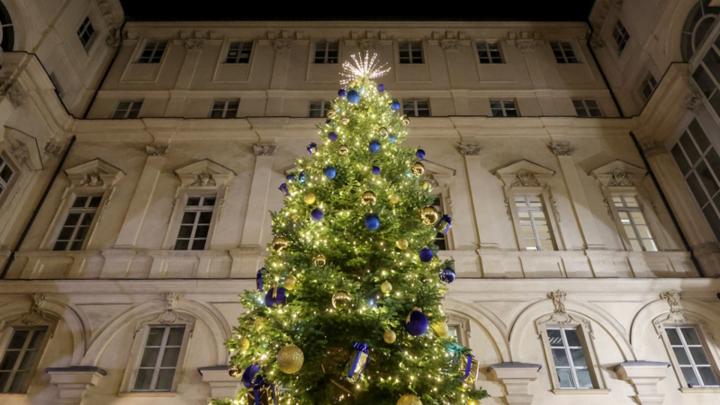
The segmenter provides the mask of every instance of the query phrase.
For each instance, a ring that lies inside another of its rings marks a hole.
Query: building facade
[[[0,402],[10,404],[198,404],[234,393],[237,382],[228,375],[224,344],[241,309],[236,295],[251,288],[270,238],[270,212],[283,206],[278,188],[296,158],[305,152],[337,91],[340,63],[359,50],[372,50],[393,67],[382,83],[400,102],[410,121],[410,143],[428,150],[427,170],[440,207],[455,219],[451,233],[440,241],[442,257],[455,259],[458,277],[445,300],[452,332],[475,352],[479,370],[476,383],[491,393],[485,404],[714,404],[720,401],[720,66],[720,3],[709,0],[597,0],[587,22],[126,22],[120,4],[114,0],[0,1],[2,53],[0,63],[0,269]]]

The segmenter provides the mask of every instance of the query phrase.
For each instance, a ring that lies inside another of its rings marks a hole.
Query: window
[[[586,352],[578,332],[578,327],[548,327],[546,331],[558,385],[560,388],[579,389],[590,389],[594,388],[593,379],[588,364]]]
[[[617,47],[619,55],[621,54],[625,48],[630,37],[630,36],[625,27],[619,19],[614,28],[613,33],[613,37]]]
[[[114,119],[133,119],[138,118],[141,109],[143,104],[143,100],[126,100],[118,102],[118,103],[112,117]]]
[[[513,99],[490,99],[490,104],[491,112],[493,117],[516,117],[520,116],[519,112],[516,105],[516,101]]]
[[[710,5],[712,0],[695,0],[695,5],[688,14],[683,27],[681,39],[681,50],[684,62],[688,62],[697,50],[699,50],[712,30],[713,25],[717,20],[720,8],[715,0],[714,6]]]
[[[76,251],[82,249],[89,230],[102,199],[102,195],[87,195],[85,196],[76,196],[70,208],[63,226],[62,227],[54,245],[52,250],[59,251]]]
[[[175,245],[175,250],[205,250],[216,199],[216,196],[189,196],[184,211]]]
[[[161,60],[167,45],[167,41],[147,41],[137,63],[150,64],[158,64]]]
[[[5,51],[14,51],[14,30],[12,21],[8,12],[4,5],[0,1],[0,20],[1,36],[0,47]]]
[[[239,99],[233,99],[229,100],[214,100],[210,113],[210,118],[236,118],[238,113],[239,105]]]
[[[15,176],[15,169],[10,164],[8,160],[2,155],[0,155],[0,202],[9,188]]]
[[[652,252],[659,251],[648,226],[646,219],[638,203],[636,197],[628,195],[613,195],[612,199],[614,207],[620,221],[620,225],[623,230],[632,251],[647,251]]]
[[[434,239],[434,243],[438,246],[439,250],[448,250],[449,246],[446,233],[438,231]],[[443,213],[444,211],[442,195],[437,195],[432,205],[438,212]]]
[[[133,391],[172,391],[173,384],[185,334],[185,325],[155,325],[149,327],[147,338],[143,351],[142,357],[133,386]]]
[[[602,113],[596,101],[594,100],[572,100],[576,113],[578,117],[602,117]]]
[[[551,41],[551,47],[557,63],[563,64],[567,64],[580,63],[576,56],[571,43],[562,41]]]
[[[248,64],[250,60],[252,49],[252,42],[246,42],[236,41],[230,43],[227,54],[226,58],[225,63],[232,64]]]
[[[717,117],[720,117],[720,37],[719,35],[711,45],[702,59],[698,61],[698,65],[693,72],[693,79],[709,103]]]
[[[429,99],[408,99],[402,101],[403,113],[409,117],[426,117],[430,116]]]
[[[12,333],[11,337],[0,364],[0,393],[22,393],[26,391],[33,373],[38,364],[41,349],[44,345],[45,337],[47,333],[47,327],[43,326],[41,327],[14,327]]]
[[[336,41],[319,41],[315,43],[315,51],[314,64],[334,64],[338,63],[339,56],[339,43]]]
[[[685,178],[686,182],[718,239],[720,239],[720,158],[717,152],[710,143],[706,134],[697,120],[693,120],[680,138],[678,142],[672,149],[672,154]]]
[[[710,359],[711,357],[700,336],[698,329],[692,326],[668,326],[665,330],[676,365],[680,371],[688,388],[709,387],[716,387],[720,386],[718,382],[718,375],[716,370]]]
[[[422,42],[418,41],[407,41],[399,43],[399,64],[420,64],[424,63],[424,58],[423,53]]]
[[[86,17],[80,26],[77,31],[77,35],[84,48],[87,50],[90,46],[94,37],[95,32],[94,28],[91,23],[89,17]]]
[[[492,42],[480,41],[476,43],[476,48],[478,55],[480,64],[500,64],[504,63],[503,55],[497,42]]]
[[[641,93],[645,101],[649,100],[652,94],[657,87],[657,81],[654,76],[649,72],[646,77],[643,81],[641,85]]]
[[[514,202],[518,219],[518,238],[521,249],[530,251],[549,250],[555,250],[555,245],[550,226],[548,222],[547,215],[541,195],[515,195]]]
[[[309,117],[314,118],[319,118],[326,117],[327,113],[331,110],[331,103],[328,101],[311,101],[309,107]]]

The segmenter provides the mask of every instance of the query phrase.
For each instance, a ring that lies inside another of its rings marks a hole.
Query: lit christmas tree
[[[477,366],[470,351],[449,335],[441,302],[448,284],[456,277],[450,261],[439,260],[433,241],[438,232],[448,232],[452,220],[432,206],[434,199],[430,185],[424,178],[424,151],[401,146],[407,135],[408,119],[403,116],[399,102],[392,99],[375,80],[389,70],[367,53],[361,58],[352,55],[353,62],[345,62],[342,84],[326,122],[319,127],[323,142],[307,145],[308,157],[297,161],[296,167],[279,189],[285,196],[285,206],[272,217],[273,236],[264,267],[257,272],[257,290],[243,293],[241,300],[247,311],[239,319],[239,323],[227,345],[231,353],[231,374],[241,379],[242,387],[236,399],[216,402],[220,403],[259,404],[328,404],[341,403],[413,405],[428,404],[472,404],[488,394],[473,387]]]

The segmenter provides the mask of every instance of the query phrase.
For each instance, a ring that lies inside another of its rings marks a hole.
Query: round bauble
[[[455,280],[456,276],[455,270],[450,267],[446,267],[441,271],[440,276],[441,281],[445,282],[446,283],[451,283]]]
[[[411,169],[412,173],[418,176],[424,174],[425,170],[425,168],[423,164],[419,162],[416,162],[412,165]]]
[[[393,100],[390,106],[392,111],[398,111],[401,109],[401,105],[399,101],[395,100]]]
[[[283,284],[285,288],[285,289],[289,291],[294,289],[295,288],[297,284],[297,280],[294,276],[290,275],[285,280]]]
[[[422,402],[420,398],[413,394],[406,394],[402,396],[401,396],[399,400],[397,401],[396,405],[422,405]]]
[[[315,194],[311,192],[309,192],[304,195],[303,200],[306,203],[304,204],[310,205],[314,204],[317,198]]]
[[[377,89],[380,93],[384,92],[385,88],[384,84],[381,83],[377,85]]]
[[[286,290],[284,287],[273,288],[269,289],[265,296],[264,301],[267,307],[280,306],[284,305],[287,301]]]
[[[393,288],[392,284],[388,281],[384,281],[381,285],[380,288],[381,292],[385,294],[386,295],[390,294]]]
[[[242,374],[241,380],[243,384],[246,388],[250,388],[253,384],[257,375],[261,371],[261,367],[258,363],[254,363],[247,367]]]
[[[356,104],[359,103],[361,97],[359,93],[355,90],[354,89],[347,92],[347,97],[348,101],[352,104]]]
[[[331,180],[335,178],[337,174],[337,170],[335,167],[331,166],[328,166],[324,168],[323,172],[326,177]]]
[[[247,337],[243,337],[240,342],[239,348],[241,352],[246,352],[250,347],[251,342],[250,341]]]
[[[344,291],[339,291],[332,295],[331,301],[333,308],[338,309],[346,309],[350,306],[351,302],[351,298],[350,294]]]
[[[417,149],[415,154],[418,159],[423,160],[425,159],[426,153],[423,149]]]
[[[377,199],[375,193],[371,191],[367,191],[362,194],[361,201],[363,205],[373,205],[375,204]]]
[[[369,152],[375,154],[373,153],[378,153],[381,149],[381,145],[379,141],[377,140],[373,140],[369,143],[368,148]]]
[[[286,374],[295,374],[302,368],[304,361],[304,355],[301,349],[293,344],[282,347],[276,357],[278,368],[281,371]]]
[[[388,197],[388,202],[389,200],[390,204],[395,205],[399,203],[401,199],[400,198],[397,194],[390,194]]]
[[[313,264],[318,267],[322,267],[325,266],[326,262],[326,258],[323,254],[319,254],[313,258]]]
[[[383,340],[388,344],[392,344],[396,341],[396,337],[397,337],[395,332],[391,330],[385,330],[383,334]]]
[[[428,247],[423,247],[419,252],[419,257],[422,262],[428,262],[432,260],[433,256],[433,250]]]
[[[410,313],[406,321],[405,327],[409,334],[413,336],[420,336],[426,333],[429,326],[429,321],[426,315],[418,308],[414,308]]]
[[[338,139],[338,134],[335,132],[331,132],[329,133],[328,133],[327,137],[329,140],[334,142],[335,141]]]
[[[243,371],[239,368],[237,367],[232,367],[228,369],[228,373],[231,377],[235,378],[239,378],[241,376],[242,372]]]
[[[289,195],[289,190],[287,185],[284,181],[283,184],[282,182],[278,188],[278,190],[279,190],[285,194],[286,196]]]
[[[397,136],[393,134],[390,134],[388,137],[388,141],[393,144],[397,143]]]
[[[314,221],[320,221],[324,218],[324,214],[323,210],[319,208],[316,208],[311,211],[311,216]]]
[[[440,218],[440,214],[435,207],[431,206],[421,208],[420,214],[422,221],[425,225],[432,225],[436,223]]]
[[[364,220],[364,223],[366,228],[371,231],[375,231],[379,229],[380,227],[380,221],[379,217],[375,214],[367,214]]]
[[[340,122],[344,125],[348,125],[350,121],[351,120],[347,117],[342,117],[344,118],[341,118]]]
[[[315,142],[311,142],[306,148],[307,151],[309,155],[311,155],[317,151],[317,145]]]
[[[338,93],[338,97],[343,98],[347,96],[347,91],[344,89],[339,89],[337,95]]]
[[[372,166],[372,168],[371,170],[374,175],[379,175],[381,174],[381,170],[380,167],[376,166]]]
[[[480,400],[474,399],[470,398],[472,399],[468,399],[467,404],[468,405],[481,405],[481,404]]]
[[[263,329],[266,323],[266,319],[262,317],[257,317],[254,322],[253,325],[255,330],[259,330]]]
[[[409,244],[409,242],[405,239],[400,239],[396,241],[396,247],[400,250],[405,250],[408,248]]]
[[[347,156],[349,153],[349,148],[345,145],[341,145],[338,149],[338,154],[341,156]]]
[[[430,325],[434,333],[439,337],[447,337],[449,334],[449,330],[447,325],[445,321],[444,320],[441,320],[434,322]]]
[[[282,237],[278,237],[273,240],[272,245],[273,250],[280,252],[284,250],[289,245],[289,241],[286,239]]]
[[[304,172],[300,172],[298,175],[297,179],[300,184],[304,184],[306,181],[306,176]]]

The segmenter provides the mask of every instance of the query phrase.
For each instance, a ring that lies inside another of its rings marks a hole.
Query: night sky
[[[211,0],[121,0],[128,20],[141,21],[171,21],[182,20],[186,21],[215,20],[448,20],[471,21],[505,20],[532,21],[586,21],[595,0],[481,0],[457,2],[436,1],[398,2],[377,1],[357,2],[340,1],[326,4],[314,1],[264,0],[272,6],[264,7],[256,5],[262,1],[249,2],[240,0],[227,1]],[[453,4],[449,7],[440,7],[439,5]],[[374,4],[384,4],[375,8]]]

